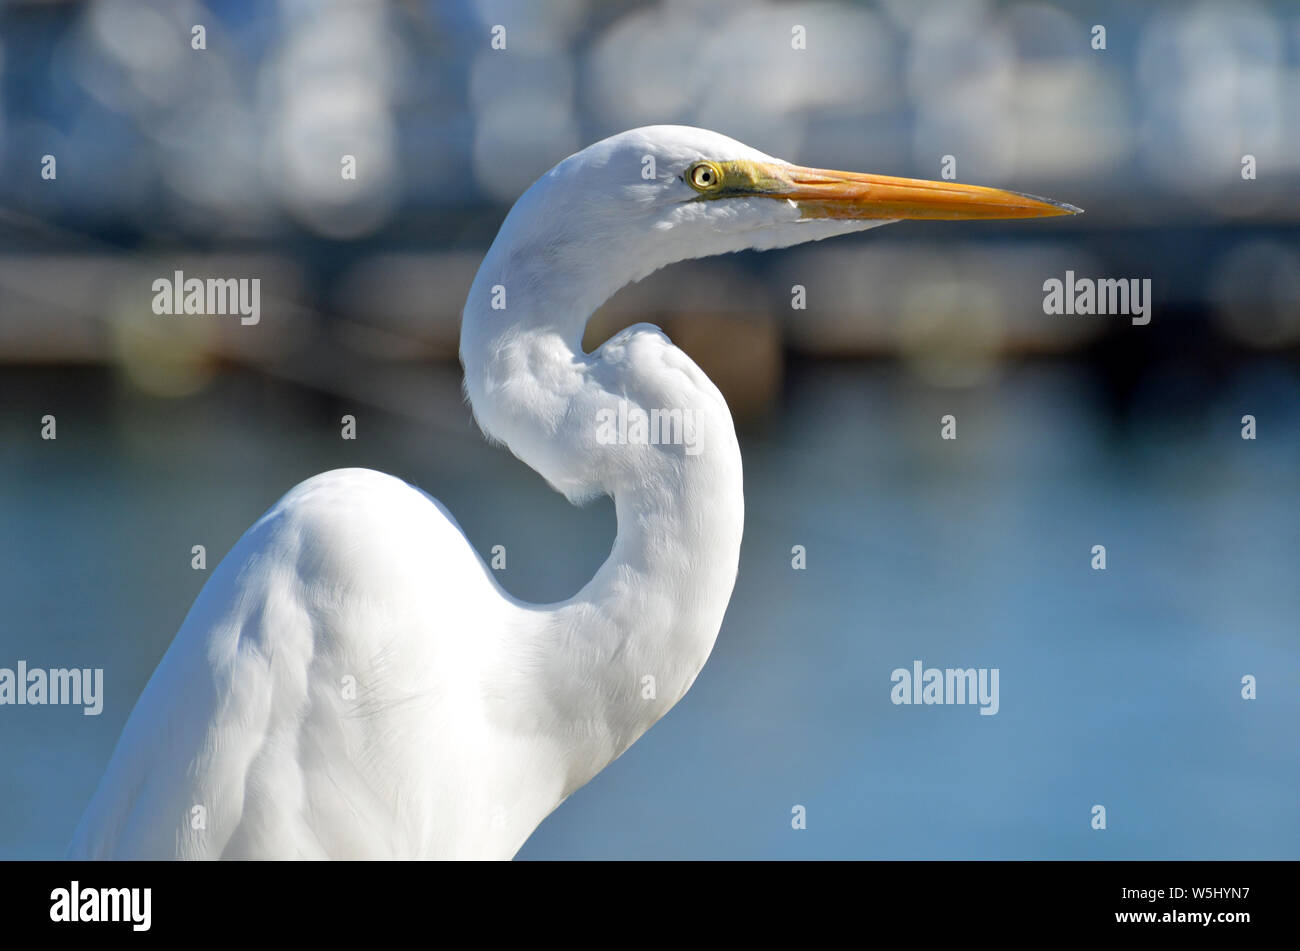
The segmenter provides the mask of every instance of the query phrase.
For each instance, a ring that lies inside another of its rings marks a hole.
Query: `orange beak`
[[[945,181],[931,181],[790,166],[770,167],[772,176],[785,186],[762,192],[769,197],[786,199],[795,203],[805,218],[862,219],[937,219],[942,220],[1035,218],[1079,214],[1082,210],[1071,205],[1017,192]]]

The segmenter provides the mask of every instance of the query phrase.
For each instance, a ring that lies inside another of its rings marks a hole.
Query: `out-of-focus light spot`
[[[573,68],[565,56],[548,53],[508,53],[486,50],[478,54],[471,69],[470,98],[476,121],[473,153],[475,177],[482,187],[497,200],[511,201],[556,162],[582,147],[573,106]]]
[[[693,54],[700,43],[698,33],[706,22],[697,12],[677,7],[657,7],[638,10],[621,19],[596,40],[589,55],[586,96],[603,126],[611,130],[669,121],[686,121],[696,93],[692,75],[696,68]]]
[[[340,125],[332,108],[317,110],[308,102],[294,102],[282,114],[274,143],[276,147],[262,173],[270,181],[278,174],[284,175],[284,199],[295,217],[318,232],[336,238],[355,237],[372,232],[386,220],[396,201],[398,171],[393,150],[394,134],[391,117],[380,109]],[[354,156],[358,173],[355,181],[342,178],[342,156]]]
[[[89,272],[96,275],[93,300],[84,288],[69,295],[75,311],[95,322],[106,324],[110,356],[134,385],[149,393],[172,398],[193,394],[206,386],[224,360],[249,365],[275,365],[308,345],[315,336],[314,315],[300,304],[303,286],[302,275],[292,260],[281,256],[225,254],[208,256],[138,257],[128,263],[112,258],[93,259]],[[231,307],[226,313],[155,314],[153,282],[161,277],[170,281],[179,269],[186,279],[258,280],[257,324],[242,322],[250,314]]]
[[[954,17],[938,10],[917,22],[907,64],[907,82],[918,111],[913,147],[917,162],[930,166],[945,154],[959,155],[959,179],[968,180],[960,170],[1003,179],[1014,168],[1016,131],[1012,109],[1016,85],[1016,56],[1010,33],[994,19]]]
[[[400,196],[400,173],[391,100],[401,74],[401,41],[390,29],[383,6],[335,3],[299,16],[289,26],[289,38],[264,70],[268,119],[274,130],[262,155],[262,174],[269,187],[277,186],[288,209],[306,226],[333,238],[352,238],[373,232],[387,220]],[[343,176],[344,155],[355,159],[355,179]]]
[[[221,91],[220,84],[211,81],[211,70],[224,61],[218,44],[200,53],[190,50],[190,27],[204,18],[195,4],[189,0],[163,5],[136,0],[105,0],[86,6],[79,30],[71,32],[54,57],[75,76],[88,93],[115,111],[147,119],[158,110],[173,106],[201,88],[205,95]]]
[[[987,0],[880,0],[879,5],[896,25],[910,31],[915,29],[926,19],[944,15],[967,22],[986,18],[989,14],[989,5]]]
[[[712,128],[751,143],[770,153],[792,158],[800,151],[809,117],[847,119],[893,108],[897,102],[892,30],[872,11],[828,3],[794,4],[668,5],[645,8],[622,19],[596,41],[589,60],[584,101],[590,102],[605,129],[613,130],[645,124],[678,122]],[[794,48],[792,30],[796,24],[804,29],[805,48]],[[861,153],[866,141],[860,132],[854,143]]]
[[[512,201],[552,165],[576,151],[580,146],[576,123],[568,104],[524,97],[500,102],[491,109],[480,114],[475,130],[474,153],[474,169],[476,180],[497,200]]]
[[[181,207],[179,217],[207,233],[255,233],[268,222],[270,211],[258,167],[257,153],[245,147],[258,139],[255,119],[232,100],[217,99],[199,110],[177,114],[158,128],[155,138],[168,157],[163,169],[164,178]]]
[[[890,108],[896,101],[895,65],[890,43],[891,33],[878,16],[866,10],[819,2],[736,9],[729,18],[697,35],[700,46],[692,68],[694,83],[690,122],[759,144],[764,151],[783,156],[799,156],[810,117],[859,117]],[[792,23],[803,27],[806,48],[792,48]]]
[[[152,313],[147,295],[138,290],[149,286],[145,280],[121,284],[107,304],[104,314],[108,322],[114,359],[124,375],[134,386],[151,395],[173,398],[189,396],[203,389],[212,378],[215,367],[212,358],[218,329],[217,318],[180,315],[164,317]]]
[[[1126,93],[1120,80],[1109,73],[1080,38],[1088,36],[1088,26],[1061,9],[1039,2],[1017,4],[1005,12],[1004,21],[1015,46],[1017,62],[1012,97],[1016,139],[1015,154],[1016,174],[1042,179],[1086,174],[1103,164],[1114,163],[1132,149]]]
[[[102,0],[89,6],[90,25],[101,50],[124,66],[144,72],[164,72],[174,65],[188,45],[185,34],[178,34],[166,16],[150,5],[136,0]]]
[[[555,102],[568,102],[572,100],[574,89],[573,68],[570,59],[559,55],[518,54],[505,57],[481,52],[475,59],[470,72],[469,95],[471,106],[478,111],[509,103],[520,97]]]
[[[580,0],[548,0],[544,4],[532,0],[472,0],[479,20],[483,27],[482,42],[487,45],[490,28],[500,25],[506,28],[506,48],[500,52],[504,55],[514,52],[556,52],[566,47],[573,32],[580,26],[586,5]]]
[[[1250,196],[1206,185],[1207,181],[1219,186],[1237,176],[1242,155],[1249,152],[1273,169],[1300,167],[1297,132],[1287,133],[1284,118],[1287,109],[1281,35],[1277,21],[1268,10],[1244,0],[1229,7],[1208,3],[1173,9],[1153,17],[1144,30],[1136,66],[1145,110],[1141,126],[1143,155],[1151,173],[1213,204],[1233,205]]]

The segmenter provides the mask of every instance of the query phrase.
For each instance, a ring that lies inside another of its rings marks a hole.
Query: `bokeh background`
[[[591,322],[590,344],[639,319],[659,323],[719,382],[736,416],[746,467],[747,530],[736,591],[712,660],[669,717],[541,825],[520,857],[1300,858],[1300,514],[1300,7],[1287,2],[714,2],[606,0],[405,2],[105,0],[0,5],[0,665],[104,667],[106,708],[0,707],[0,859],[60,856],[130,710],[209,572],[247,526],[296,482],[320,470],[357,464],[395,473],[445,501],[480,552],[508,547],[501,584],[523,599],[560,601],[582,586],[607,554],[615,524],[608,500],[575,510],[508,453],[483,443],[459,394],[458,313],[477,264],[512,201],[538,174],[583,145],[637,124],[700,124],[799,163],[936,179],[950,154],[960,180],[1044,194],[1088,209],[1084,216],[1040,222],[905,223],[827,244],[678,265],[618,294]],[[889,672],[912,663],[1001,668],[1001,711],[891,705]],[[155,317],[150,283],[180,267],[189,276],[260,277],[262,320]],[[1153,321],[1044,315],[1041,283],[1070,269],[1081,276],[1152,279]],[[957,416],[959,440],[939,440],[939,418]],[[358,440],[338,438],[343,413],[357,416]],[[207,546],[209,571],[190,569],[192,545]],[[1092,545],[1108,547],[1107,571],[1090,570]],[[58,440],[40,439],[42,415],[57,416]],[[1240,439],[1242,415],[1258,418],[1258,440]],[[1108,829],[1090,829],[1092,805],[1107,806]],[[1259,678],[1258,700],[1240,698],[1243,675]],[[789,308],[794,283],[807,287],[807,310]],[[341,155],[357,157],[357,180],[341,179]],[[791,570],[791,546],[807,547],[807,570]],[[807,807],[808,829],[791,829],[793,805]],[[57,179],[41,178],[42,156],[56,157]]]

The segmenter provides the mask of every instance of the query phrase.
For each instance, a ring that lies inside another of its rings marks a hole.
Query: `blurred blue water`
[[[713,657],[684,701],[618,761],[558,809],[525,846],[520,857],[1300,858],[1300,633],[1300,516],[1295,505],[1300,458],[1300,391],[1293,371],[1244,372],[1217,401],[1179,413],[1138,400],[1125,427],[1106,416],[1089,379],[1062,365],[1015,370],[990,386],[956,392],[922,388],[892,370],[813,366],[794,376],[781,412],[741,431],[748,521],[737,588]],[[107,698],[102,717],[83,717],[78,708],[0,706],[0,858],[57,857],[91,794],[127,714],[207,575],[189,568],[191,544],[206,543],[211,566],[281,493],[316,470],[368,464],[410,479],[446,502],[482,553],[502,542],[511,554],[501,581],[522,598],[559,600],[584,583],[607,553],[614,526],[608,502],[574,510],[508,454],[484,445],[464,418],[451,368],[440,382],[440,412],[455,422],[438,430],[362,408],[358,442],[337,440],[338,407],[261,380],[233,376],[189,401],[150,401],[111,386],[96,400],[56,384],[0,413],[0,666],[104,666]],[[918,659],[937,667],[999,667],[1001,712],[985,718],[972,706],[893,706],[889,673]],[[59,412],[58,442],[37,440],[33,418]],[[958,416],[958,440],[938,439],[942,414]],[[1260,439],[1242,441],[1239,418],[1258,415]],[[1107,546],[1108,570],[1090,570],[1092,545]],[[1240,699],[1242,675],[1258,677],[1258,700]],[[1108,829],[1090,829],[1092,805],[1107,807]],[[805,545],[808,569],[792,571],[790,550]],[[807,830],[790,828],[794,804],[807,807]]]

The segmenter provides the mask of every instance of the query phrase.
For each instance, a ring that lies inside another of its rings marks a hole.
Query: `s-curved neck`
[[[593,776],[663,716],[689,688],[712,650],[736,579],[744,506],[740,455],[727,405],[713,385],[659,330],[638,324],[611,339],[593,354],[583,354],[579,341],[590,313],[612,290],[578,270],[507,274],[507,264],[525,261],[500,239],[488,253],[464,310],[461,351],[467,389],[478,423],[572,500],[597,494],[613,495],[617,515],[617,532],[610,554],[590,582],[564,603],[522,607],[511,634],[518,649],[503,651],[513,668],[499,672],[516,698],[516,708],[548,712],[539,729],[557,743],[565,762],[564,796]],[[662,425],[642,440],[635,424],[657,413]],[[517,704],[519,691],[532,695],[533,703]],[[587,309],[574,313],[563,300]]]

